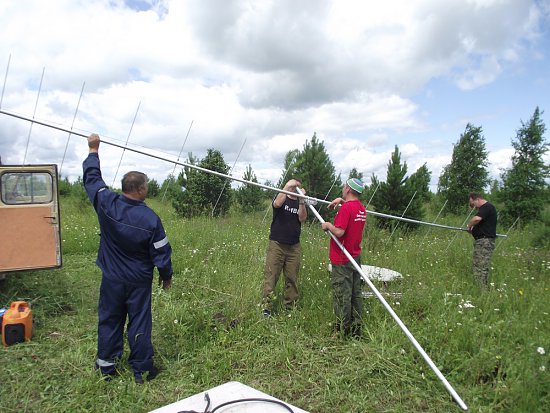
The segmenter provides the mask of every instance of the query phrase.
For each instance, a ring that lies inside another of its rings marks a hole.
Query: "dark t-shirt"
[[[496,238],[497,213],[496,208],[489,202],[487,202],[478,209],[476,216],[482,217],[481,221],[472,228],[472,234],[475,239],[486,238]]]
[[[282,206],[278,208],[273,207],[273,219],[272,221],[269,239],[288,245],[293,245],[299,243],[301,230],[301,224],[298,217],[299,201],[291,199],[287,196]]]

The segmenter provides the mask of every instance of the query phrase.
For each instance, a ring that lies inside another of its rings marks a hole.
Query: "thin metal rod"
[[[108,141],[101,141],[105,144],[131,151],[139,154],[168,162],[225,178],[228,178],[243,183],[260,187],[261,188],[300,197],[314,204],[317,202],[328,204],[331,202],[304,195],[296,194],[296,193],[250,181],[231,176],[187,163],[173,160],[136,149],[127,147]],[[463,231],[467,231],[467,229],[462,227],[456,227],[438,224],[433,224],[426,222],[385,214],[373,211],[367,211],[370,215],[387,218],[401,220],[401,221],[447,229]],[[34,123],[43,126],[66,132],[70,132],[68,129],[46,123],[0,109],[0,114],[4,114],[16,118]],[[87,139],[88,135],[72,131],[73,135],[80,136]],[[505,235],[497,234],[500,237],[505,237]]]
[[[324,196],[323,200],[327,200],[328,197],[338,178],[341,178],[341,169],[338,174],[332,184],[325,196]],[[308,224],[307,228],[308,234],[311,227],[314,224],[311,220]],[[321,211],[323,204],[321,204],[317,210],[317,211]]]
[[[467,406],[434,363],[402,321],[368,277],[364,273],[361,267],[349,253],[332,232],[327,231],[335,242],[362,277],[369,287],[393,318],[404,333],[432,370],[444,385],[448,391],[463,410],[468,410]],[[309,205],[309,207],[312,212],[321,223],[325,222],[316,209]],[[297,191],[300,195],[304,195],[298,187]]]
[[[224,181],[224,184],[211,213],[211,216],[214,217],[214,213],[217,206],[225,189],[227,182],[228,181]],[[229,172],[231,174],[232,170],[233,171],[236,164],[245,145],[247,138],[245,138],[236,158],[234,162],[232,167]]]
[[[509,233],[514,227],[519,220],[521,218],[518,216],[506,233],[506,237],[507,237]],[[495,252],[498,247],[502,242],[503,241],[499,241],[496,245],[493,251],[493,253]]]
[[[2,104],[5,90],[7,79],[8,74],[11,60],[11,52],[8,59],[8,61],[3,85],[2,92],[0,98],[0,109],[2,106]]]
[[[34,120],[36,113],[39,99],[41,91],[44,75],[45,71],[45,67],[43,67],[43,69],[40,82],[37,96],[34,109],[33,116],[33,120]],[[33,127],[34,122],[31,122],[27,140],[23,162],[23,164],[25,164],[31,135]]]
[[[120,166],[131,134],[135,122],[140,108],[141,102],[142,101],[140,101],[137,108],[130,128],[126,141],[125,145],[122,152],[121,157],[114,176],[112,186],[114,187]]]
[[[80,94],[72,121],[70,130],[71,130],[68,135],[66,144],[63,155],[62,161],[59,170],[59,176],[61,176],[61,173],[64,162],[70,139],[76,118],[79,108],[80,103],[83,93],[85,85],[85,81],[83,83]]]
[[[380,182],[378,182],[377,187],[376,186],[375,190],[371,196],[366,206],[366,208],[367,210],[369,206],[380,185]]]
[[[336,177],[328,191],[323,199],[324,200],[326,200],[328,197],[331,191],[339,177],[341,177],[341,172],[340,170],[337,176],[336,174]],[[321,203],[318,210],[320,211],[323,205]]]
[[[443,210],[448,202],[448,199],[447,199],[440,210],[436,217],[432,223],[435,223],[441,214]],[[426,233],[421,242],[421,246],[422,245],[431,229],[432,228],[428,228],[428,229],[426,232]]]
[[[463,228],[466,224],[466,223],[469,219],[471,215],[475,209],[476,208],[472,208],[463,223],[462,226]],[[445,252],[447,251],[456,238],[457,234],[456,233],[454,237],[453,237],[445,250]],[[497,236],[501,236],[499,235],[497,234]],[[466,231],[468,230],[466,229],[465,229]]]
[[[402,219],[408,209],[412,203],[417,193],[417,191],[415,191],[411,199],[403,212],[401,216]],[[388,240],[392,238],[393,234],[395,231],[399,223],[397,223],[394,227],[392,231]]]
[[[177,161],[181,160],[180,159],[181,154],[187,141],[191,128],[193,124],[194,120],[191,121],[191,122],[185,138],[179,153],[178,156]],[[167,182],[163,196],[160,202],[164,202],[164,201],[167,191],[169,184],[169,182]],[[177,165],[178,164],[174,164],[174,167],[172,172],[171,175],[174,176]]]

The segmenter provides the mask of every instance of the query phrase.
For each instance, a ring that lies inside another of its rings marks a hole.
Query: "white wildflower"
[[[537,350],[538,353],[542,355],[546,354],[545,353],[545,351],[543,347],[538,347]]]

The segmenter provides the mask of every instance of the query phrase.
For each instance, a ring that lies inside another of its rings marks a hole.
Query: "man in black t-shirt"
[[[263,315],[268,318],[271,314],[275,288],[281,272],[283,270],[285,280],[283,304],[288,308],[293,308],[299,296],[297,285],[297,280],[301,259],[301,248],[300,243],[301,223],[307,219],[307,211],[303,199],[283,193],[279,193],[272,202],[273,212],[273,219],[271,224],[262,291]],[[302,184],[296,179],[290,179],[283,189],[288,192],[296,192],[296,188]],[[305,193],[303,187],[301,192]]]
[[[474,276],[484,289],[488,289],[488,280],[490,261],[495,246],[497,219],[497,212],[494,206],[479,194],[475,193],[469,193],[469,200],[470,206],[478,209],[477,213],[468,223],[467,228],[474,238],[474,245],[472,267]]]

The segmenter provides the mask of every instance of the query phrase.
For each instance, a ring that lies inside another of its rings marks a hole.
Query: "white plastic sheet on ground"
[[[377,281],[387,282],[392,281],[403,278],[402,274],[396,271],[385,268],[367,265],[361,265],[361,268],[364,273],[370,280]],[[331,272],[332,266],[329,262],[328,269]]]

